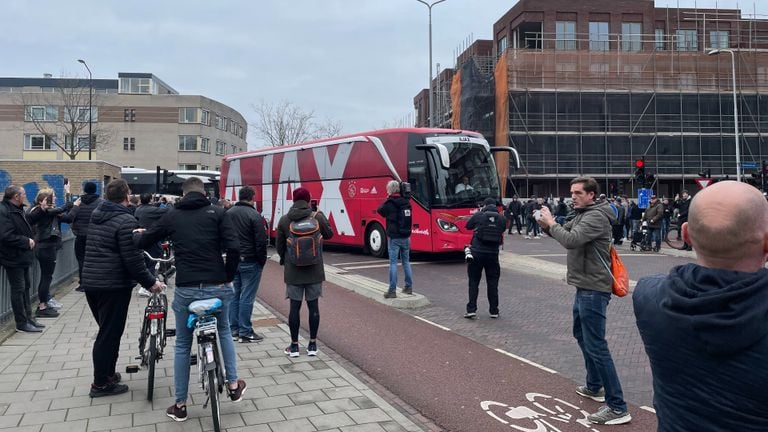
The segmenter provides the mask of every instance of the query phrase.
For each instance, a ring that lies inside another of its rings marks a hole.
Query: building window
[[[136,114],[135,109],[124,109],[124,122],[135,122],[136,120],[135,121]]]
[[[710,31],[710,47],[714,49],[724,49],[729,48],[729,31]]]
[[[183,107],[179,109],[179,123],[200,123],[198,114],[199,112],[199,108],[189,107]]]
[[[556,21],[556,50],[576,50],[576,40],[575,29],[576,21]]]
[[[201,122],[203,125],[210,126],[210,112],[207,110],[202,110],[201,117]]]
[[[589,49],[592,51],[609,51],[609,22],[589,22]]]
[[[124,137],[124,151],[135,151],[135,137]]]
[[[41,87],[41,92],[44,93],[54,93],[54,87]]]
[[[642,23],[622,23],[622,32],[621,47],[622,51],[636,52],[642,50]]]
[[[89,150],[89,142],[88,135],[78,135],[76,138],[77,141],[76,148],[80,150]],[[72,148],[70,136],[65,136],[65,147],[68,149]]]
[[[179,164],[179,170],[189,170],[194,171],[198,170],[198,166],[195,164]]]
[[[697,30],[677,30],[676,35],[676,46],[678,51],[698,51]]]
[[[225,155],[226,149],[226,143],[222,141],[216,141],[216,155]]]
[[[232,145],[231,148],[231,154],[237,153],[237,147],[234,145]]]
[[[507,36],[503,36],[502,38],[497,41],[497,56],[501,56],[506,50],[508,46]]]
[[[51,135],[25,134],[24,137],[24,150],[52,150],[54,145],[55,140],[55,136]]]
[[[200,168],[200,170],[204,170],[204,171],[209,169],[210,168],[206,165],[201,165]]]
[[[77,122],[89,122],[89,115],[90,111],[89,107],[85,106],[86,107],[69,107],[65,109],[65,121],[68,122],[74,121]],[[93,107],[93,113],[92,122],[98,122],[98,107]]]
[[[205,153],[210,153],[209,140],[209,138],[204,137],[202,138],[201,139],[201,151]]]
[[[664,42],[664,29],[655,29],[655,36],[654,49],[658,51],[661,51],[665,49]]]
[[[55,106],[30,106],[26,107],[25,114],[25,121],[58,121],[58,108]]]
[[[135,94],[152,94],[152,82],[150,78],[120,78],[120,93]]]
[[[220,171],[220,166],[215,166],[214,172],[215,171]]]
[[[198,137],[195,135],[179,135],[179,151],[198,151]]]

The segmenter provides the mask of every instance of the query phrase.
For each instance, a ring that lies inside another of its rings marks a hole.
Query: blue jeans
[[[193,335],[193,329],[187,328],[187,319],[189,315],[188,307],[193,301],[213,298],[219,298],[223,303],[220,312],[216,314],[219,337],[218,341],[220,345],[226,370],[226,378],[228,383],[237,382],[236,359],[235,347],[231,335],[228,317],[230,304],[234,293],[232,288],[222,286],[194,287],[176,287],[172,307],[175,316],[176,326],[174,368],[174,379],[176,402],[181,403],[187,401],[190,370],[190,357]]]
[[[606,324],[606,309],[611,297],[610,293],[587,290],[578,288],[576,293],[573,308],[573,333],[582,351],[587,371],[586,382],[587,388],[593,391],[598,391],[601,387],[605,389],[606,404],[613,409],[627,411],[627,406],[623,398],[623,394],[617,373],[605,338]]]
[[[234,296],[230,306],[229,317],[229,321],[232,334],[237,334],[241,336],[248,336],[254,334],[251,319],[255,299],[259,286],[263,269],[262,265],[256,262],[241,262],[238,267],[233,284],[234,284]]]
[[[389,293],[396,293],[397,277],[397,266],[398,254],[400,256],[405,277],[405,288],[412,288],[412,274],[410,262],[410,238],[397,238],[399,239],[388,238],[388,252],[390,261],[389,278]]]
[[[656,248],[660,248],[661,242],[661,228],[650,228],[649,226],[648,231],[648,238],[649,246],[652,242],[654,244]]]

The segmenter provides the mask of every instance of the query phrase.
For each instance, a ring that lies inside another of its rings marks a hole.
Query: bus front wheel
[[[379,258],[384,258],[387,253],[387,246],[386,248],[387,240],[386,233],[381,225],[377,223],[373,223],[368,229],[366,233],[366,246],[372,255]]]

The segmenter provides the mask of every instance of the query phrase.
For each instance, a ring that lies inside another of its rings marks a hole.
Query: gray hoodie
[[[575,209],[576,216],[563,226],[556,224],[550,228],[549,234],[563,246],[567,249],[567,283],[578,288],[610,293],[612,290],[613,278],[596,254],[598,250],[606,263],[610,264],[609,254],[612,230],[611,225],[617,219],[613,210],[606,201],[594,204],[582,209]]]

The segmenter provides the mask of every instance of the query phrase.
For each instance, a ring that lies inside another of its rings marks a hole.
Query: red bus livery
[[[488,197],[500,198],[499,182],[492,152],[507,151],[511,153],[512,169],[520,166],[517,151],[509,147],[491,147],[479,133],[455,130],[405,128],[382,130],[294,145],[261,149],[225,157],[221,169],[221,196],[236,201],[240,187],[248,185],[254,188],[257,209],[268,219],[270,236],[274,238],[278,220],[293,206],[292,190],[300,186],[309,190],[314,204],[327,216],[334,230],[333,244],[360,246],[378,257],[387,255],[385,221],[375,210],[386,198],[386,183],[393,179],[412,184],[412,223],[411,250],[425,252],[459,252],[471,240],[471,231],[465,230],[466,219],[478,210],[476,205]]]

